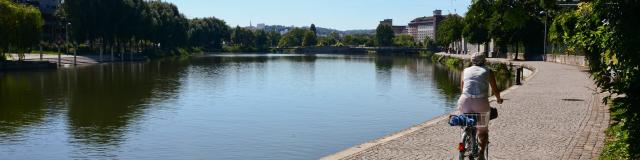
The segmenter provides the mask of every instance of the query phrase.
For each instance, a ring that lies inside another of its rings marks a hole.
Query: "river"
[[[315,159],[370,140],[402,130],[453,110],[459,93],[460,70],[432,63],[430,59],[411,57],[381,57],[361,55],[239,55],[223,54],[147,61],[101,64],[49,70],[0,73],[0,159],[246,159]],[[501,80],[502,89],[511,84],[506,80]]]

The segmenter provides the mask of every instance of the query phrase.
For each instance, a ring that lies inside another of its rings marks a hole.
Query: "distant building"
[[[420,17],[416,18],[409,23],[407,29],[408,30],[408,34],[413,36],[416,42],[422,42],[428,37],[433,40],[437,39],[436,38],[436,29],[439,23],[443,20],[444,20],[445,16],[442,15],[442,11],[440,10],[436,10],[433,12],[433,16],[429,17]]]
[[[257,23],[256,29],[260,30],[264,30],[266,27],[267,26],[263,23],[259,23],[258,25]]]
[[[399,35],[403,34],[407,34],[406,26],[393,26],[393,20],[391,19],[385,19],[382,21],[380,21],[380,25],[387,25],[392,26],[394,33],[396,36]]]
[[[392,26],[393,28],[394,33],[396,36],[399,35],[404,34],[408,34],[407,30],[407,26]]]
[[[380,25],[387,25],[392,26],[393,24],[393,20],[391,19],[385,19],[382,21],[380,21]]]

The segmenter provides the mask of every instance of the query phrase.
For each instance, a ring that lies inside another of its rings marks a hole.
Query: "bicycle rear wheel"
[[[466,133],[464,133],[463,132],[462,139],[461,143],[458,144],[459,156],[459,160],[465,160],[467,148],[467,142],[469,137],[468,137]]]
[[[459,151],[459,159],[461,160],[465,160],[465,158],[470,159],[468,160],[473,160],[475,159],[474,154],[474,146],[478,143],[474,144],[475,137],[476,136],[471,133],[467,132],[464,132],[462,138],[462,143],[460,143],[458,147]]]

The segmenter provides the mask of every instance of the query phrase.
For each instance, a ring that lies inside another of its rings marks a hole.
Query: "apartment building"
[[[437,25],[447,16],[443,16],[441,10],[436,10],[434,11],[433,12],[433,16],[427,17],[420,17],[416,18],[409,23],[407,29],[408,34],[413,36],[416,42],[424,42],[424,40],[428,37],[434,41],[436,37],[436,33]]]
[[[406,28],[408,27],[406,26],[394,26],[393,24],[393,20],[391,19],[385,19],[382,21],[380,21],[380,24],[383,25],[387,25],[392,26],[394,33],[394,35],[399,36],[397,35],[406,34],[408,33]]]

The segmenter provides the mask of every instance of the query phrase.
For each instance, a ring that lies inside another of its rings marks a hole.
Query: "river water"
[[[197,57],[155,60],[147,62],[136,62],[103,64],[54,70],[0,73],[0,159],[250,159],[314,159],[384,136],[420,123],[453,110],[459,91],[460,70],[434,64],[428,59],[409,57],[380,57],[360,55],[207,55]],[[511,84],[506,80],[501,80],[502,89]]]

